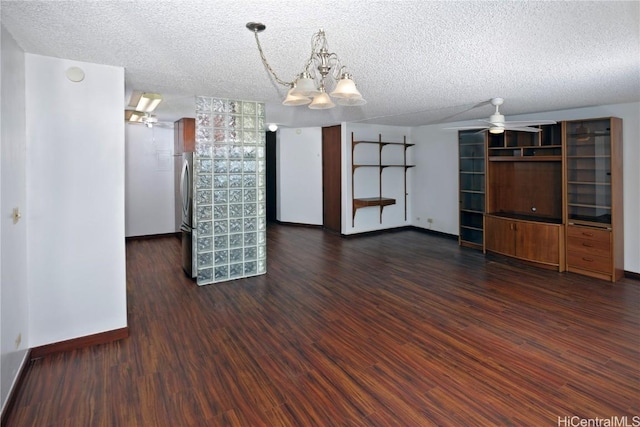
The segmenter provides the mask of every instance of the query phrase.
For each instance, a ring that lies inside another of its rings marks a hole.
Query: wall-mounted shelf
[[[404,168],[404,201],[405,221],[407,218],[407,186],[406,171],[410,168],[416,166],[407,164],[406,149],[414,145],[406,142],[406,137],[403,137],[403,142],[390,142],[382,141],[382,136],[380,133],[378,141],[355,140],[353,131],[352,134],[351,158],[352,166],[352,226],[355,226],[355,219],[356,211],[361,208],[372,207],[379,207],[380,223],[382,223],[382,215],[384,207],[396,204],[396,199],[382,196],[382,181],[384,168]],[[355,171],[360,168],[377,168],[379,173],[379,179],[378,194],[370,197],[358,198],[354,197],[355,191]],[[374,144],[378,146],[378,164],[364,164],[356,163],[354,155],[357,144]],[[403,158],[401,163],[382,163],[382,151],[385,146],[403,146]]]
[[[539,133],[515,131],[506,131],[501,134],[488,134],[488,158],[490,162],[501,161],[506,161],[510,162],[519,161],[527,161],[562,162],[562,135],[560,125],[543,125],[538,127],[542,130]]]

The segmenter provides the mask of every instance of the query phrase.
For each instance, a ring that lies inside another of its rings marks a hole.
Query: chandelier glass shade
[[[338,105],[351,106],[359,106],[367,103],[358,90],[351,75],[341,63],[337,55],[329,51],[325,33],[322,29],[313,35],[311,53],[305,64],[302,72],[292,81],[285,81],[279,78],[267,61],[258,38],[258,33],[265,30],[266,26],[261,23],[250,22],[245,25],[254,34],[258,49],[264,66],[278,84],[289,87],[287,94],[282,105],[291,106],[307,105],[312,109],[327,109],[332,108],[336,105],[331,98],[335,98]],[[334,88],[331,92],[327,93],[328,86]]]

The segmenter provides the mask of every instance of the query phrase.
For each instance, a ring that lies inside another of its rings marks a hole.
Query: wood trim
[[[151,235],[131,236],[125,237],[125,241],[142,240],[170,237],[173,236],[177,238],[181,238],[181,233],[177,232],[173,232],[171,233],[155,234]]]
[[[22,385],[26,377],[27,372],[30,365],[31,358],[30,351],[32,350],[28,349],[22,363],[17,375],[17,378],[12,388],[9,392],[6,403],[0,415],[0,426],[4,427],[7,426],[7,416],[11,413],[16,401],[17,396],[18,392],[22,387]]]
[[[640,281],[640,273],[633,272],[625,270],[624,273],[624,277],[631,279]]]
[[[127,338],[129,337],[129,327],[123,327],[125,328],[116,329],[99,333],[76,338],[59,342],[36,347],[32,348],[30,354],[30,360],[34,360],[51,354],[69,351],[95,345],[102,344]]]
[[[323,225],[317,224],[310,224],[291,222],[286,222],[278,220],[272,222],[282,225],[291,226],[310,228],[323,228]]]

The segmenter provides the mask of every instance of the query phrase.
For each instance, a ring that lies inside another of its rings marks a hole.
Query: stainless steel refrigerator
[[[180,184],[179,189],[182,208],[182,222],[180,228],[182,239],[182,267],[188,277],[195,278],[197,275],[197,269],[194,262],[193,243],[193,159],[194,153],[185,151],[182,155],[182,166],[180,176]]]

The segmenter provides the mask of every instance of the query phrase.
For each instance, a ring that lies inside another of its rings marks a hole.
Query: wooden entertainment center
[[[615,282],[623,276],[622,157],[622,121],[618,118],[598,118],[563,122],[553,125],[542,125],[539,132],[508,131],[498,134],[459,131],[460,193],[460,244],[519,259],[530,264],[559,271],[570,271]]]

